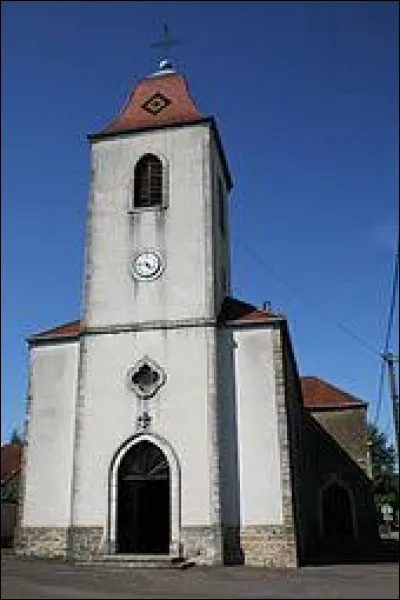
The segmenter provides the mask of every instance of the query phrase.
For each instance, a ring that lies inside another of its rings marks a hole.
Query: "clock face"
[[[135,278],[142,281],[150,281],[155,279],[162,273],[163,267],[163,261],[160,253],[153,250],[143,250],[136,253],[132,261],[132,273]]]

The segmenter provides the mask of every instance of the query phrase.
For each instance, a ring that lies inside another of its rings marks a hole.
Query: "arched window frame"
[[[167,208],[169,203],[169,163],[165,156],[157,152],[150,150],[142,153],[137,159],[134,165],[133,172],[133,178],[129,181],[128,192],[129,196],[128,203],[128,213],[134,213],[152,211],[156,211]],[[161,203],[156,205],[146,206],[136,206],[135,199],[135,184],[137,164],[147,155],[153,155],[161,162],[162,168],[162,180]]]

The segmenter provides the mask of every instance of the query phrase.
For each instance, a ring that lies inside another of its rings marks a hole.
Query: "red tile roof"
[[[5,444],[1,446],[1,481],[8,479],[13,476],[19,472],[21,466],[22,450],[22,444],[17,444]]]
[[[272,317],[282,317],[282,315],[269,309],[259,309],[250,304],[233,298],[226,297],[223,302],[219,316],[219,320],[223,322],[228,321],[249,321],[267,322]],[[81,320],[76,320],[45,330],[41,331],[33,335],[32,338],[37,339],[52,336],[50,337],[77,335],[82,331],[83,323]]]
[[[35,338],[48,336],[52,336],[77,335],[81,332],[82,324],[81,320],[77,320],[70,322],[45,330],[39,332],[33,336]]]
[[[220,313],[219,318],[222,322],[229,321],[245,321],[268,322],[271,317],[283,316],[275,312],[273,312],[269,309],[259,309],[252,305],[234,298],[226,297],[223,302]]]
[[[367,404],[358,398],[319,378],[312,376],[301,377],[301,384],[304,406],[311,408],[335,408],[355,406],[364,406]]]
[[[205,117],[197,109],[189,94],[186,79],[181,75],[174,72],[161,72],[147,77],[138,82],[133,88],[125,105],[120,112],[100,133],[104,134],[121,132],[133,129],[177,123],[196,121]],[[146,104],[156,95],[153,113],[146,109]]]

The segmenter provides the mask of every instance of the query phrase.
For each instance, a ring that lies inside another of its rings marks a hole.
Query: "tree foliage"
[[[20,484],[20,475],[18,475],[10,478],[2,483],[1,488],[1,503],[6,502],[17,503],[19,498]]]
[[[20,474],[13,471],[5,477],[2,474],[1,489],[1,502],[10,502],[14,503],[18,502],[19,495],[20,481]],[[10,444],[22,444],[22,440],[17,428],[15,427],[12,431],[9,441]],[[3,447],[2,449],[2,470],[3,468]]]
[[[396,511],[399,507],[399,477],[395,470],[395,464],[396,464],[394,447],[388,443],[386,436],[373,424],[368,424],[368,432],[370,447],[373,485],[374,487],[375,501],[378,508],[387,503],[393,506]]]
[[[21,437],[17,429],[18,428],[14,428],[11,434],[10,441],[11,444],[18,444],[22,443]]]

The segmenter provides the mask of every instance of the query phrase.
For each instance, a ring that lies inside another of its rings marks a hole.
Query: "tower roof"
[[[99,134],[117,133],[135,129],[177,123],[195,122],[205,117],[198,110],[189,94],[187,83],[185,77],[175,71],[167,61],[161,61],[159,71],[144,78],[134,85],[124,106],[120,112]]]
[[[199,111],[189,93],[187,82],[185,77],[174,70],[170,62],[162,59],[158,71],[145,77],[134,85],[124,106],[119,113],[108,125],[98,132],[87,135],[89,140],[93,141],[122,134],[152,129],[182,126],[190,124],[207,124],[211,127],[222,162],[228,190],[232,189],[232,180],[216,123],[214,118],[203,114]]]

